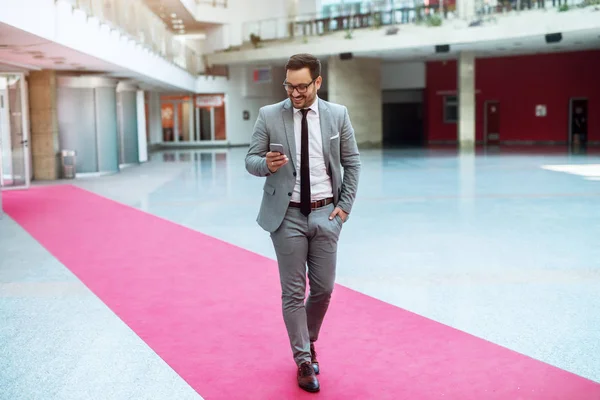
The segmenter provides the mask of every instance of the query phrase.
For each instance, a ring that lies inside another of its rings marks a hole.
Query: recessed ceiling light
[[[174,13],[172,13],[171,16],[172,18],[176,18],[178,16]]]

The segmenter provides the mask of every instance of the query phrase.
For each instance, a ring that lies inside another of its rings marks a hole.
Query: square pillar
[[[31,148],[32,158],[33,179],[40,180],[56,180],[60,178],[59,141],[59,135],[56,98],[56,72],[51,70],[44,70],[40,71],[30,71],[28,79],[28,92],[30,115]]]
[[[475,0],[456,0],[456,10],[458,14],[459,19],[469,21],[473,20],[475,16]]]
[[[473,52],[462,52],[459,56],[457,70],[457,78],[458,82],[457,86],[458,102],[458,122],[457,126],[458,130],[457,134],[460,147],[471,148],[475,146],[475,112],[476,108],[475,87],[475,57]]]
[[[342,60],[337,56],[331,56],[328,61],[328,100],[333,103],[341,104],[347,107],[358,145],[365,147],[381,147],[383,139],[382,122],[381,60],[380,59],[370,58],[354,58],[347,60]]]

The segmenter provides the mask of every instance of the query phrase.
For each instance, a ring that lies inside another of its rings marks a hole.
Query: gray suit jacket
[[[262,200],[257,221],[264,230],[271,232],[277,230],[284,218],[296,180],[296,151],[293,115],[291,100],[287,99],[279,103],[263,107],[259,111],[250,146],[245,161],[247,171],[253,175],[266,178]],[[331,177],[335,204],[347,213],[351,212],[357,190],[361,164],[353,129],[345,106],[335,104],[319,99],[318,103],[324,156],[328,174]],[[275,173],[271,173],[267,166],[265,157],[271,142],[283,144],[289,162]],[[341,166],[344,172],[342,180]]]

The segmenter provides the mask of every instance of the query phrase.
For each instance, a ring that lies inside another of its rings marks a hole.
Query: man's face
[[[299,109],[309,107],[314,101],[316,97],[318,89],[320,89],[322,78],[319,76],[313,83],[309,68],[302,68],[304,69],[293,71],[295,70],[287,70],[286,75],[286,84],[290,85],[287,91],[287,93],[294,107]]]

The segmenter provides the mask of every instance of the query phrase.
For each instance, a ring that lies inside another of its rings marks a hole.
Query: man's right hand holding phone
[[[286,155],[279,152],[271,152],[271,151],[266,154],[266,160],[268,168],[272,173],[274,173],[288,162],[288,159]]]

